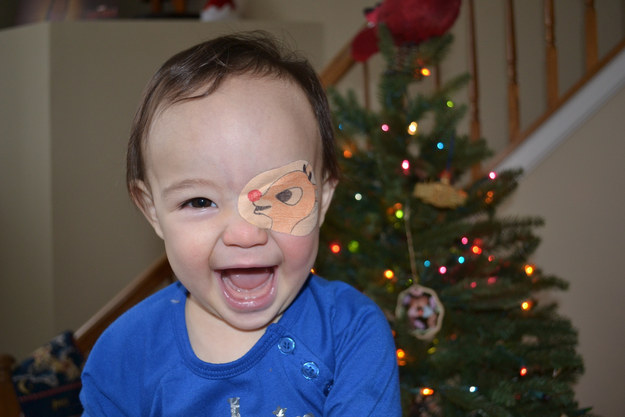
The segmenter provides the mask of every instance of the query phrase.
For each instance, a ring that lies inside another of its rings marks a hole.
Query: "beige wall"
[[[54,282],[52,270],[52,205],[50,144],[50,97],[48,87],[49,73],[48,26],[40,26],[32,29],[28,34],[13,32],[0,34],[0,56],[4,59],[0,69],[0,288],[0,351],[23,354],[26,346],[36,346],[37,338],[48,337],[53,326],[54,317],[52,297]]]
[[[155,67],[174,51],[209,36],[205,25],[186,22],[132,22],[42,24],[0,32],[0,184],[0,349],[22,357],[62,329],[75,329],[159,254],[162,246],[127,200],[123,181],[124,149],[128,127],[142,88]],[[577,389],[582,405],[595,405],[597,412],[606,417],[621,416],[620,375],[625,366],[621,353],[625,345],[620,319],[625,312],[619,299],[625,285],[618,252],[625,223],[618,215],[624,212],[623,197],[618,194],[623,179],[623,117],[625,94],[622,90],[554,153],[524,178],[518,191],[503,213],[544,216],[543,242],[534,259],[540,267],[571,282],[571,290],[555,296],[561,301],[562,311],[580,331],[580,349],[588,368]],[[363,23],[362,10],[375,2],[362,0],[248,0],[244,15],[266,23],[248,22],[253,27],[266,27],[283,34],[287,31],[310,56],[317,68],[322,68]],[[498,148],[505,146],[505,67],[501,1],[476,0],[481,67],[483,135]],[[537,3],[519,12],[524,20],[516,25],[531,41],[518,47],[519,60],[530,62],[518,69],[522,92],[522,121],[525,127],[543,109],[542,40],[534,20],[541,14]],[[570,23],[573,30],[561,24],[557,37],[563,57],[560,67],[562,91],[569,87],[582,72],[579,55],[581,6],[568,0],[557,0],[561,21]],[[623,33],[623,0],[596,1],[600,18],[600,51],[605,53]],[[465,7],[453,30],[457,37],[451,56],[442,66],[445,77],[461,73],[467,68]],[[361,86],[361,75],[358,69],[346,81],[347,86]],[[267,22],[276,21],[314,21],[312,25]],[[460,93],[457,99],[466,102],[466,93]]]

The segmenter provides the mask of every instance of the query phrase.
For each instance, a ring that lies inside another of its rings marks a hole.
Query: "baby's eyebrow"
[[[184,179],[186,180],[179,181],[167,186],[163,191],[163,195],[165,196],[191,188],[198,187],[207,186],[211,186],[214,184],[210,180],[204,179]]]

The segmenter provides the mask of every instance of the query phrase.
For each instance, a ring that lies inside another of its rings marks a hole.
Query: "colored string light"
[[[413,135],[413,136],[417,134],[418,128],[418,123],[414,121],[412,122],[411,122],[407,129],[408,134]]]
[[[434,390],[430,388],[426,387],[425,387],[420,390],[422,391],[420,391],[423,396],[430,396],[434,394]]]
[[[333,243],[330,245],[330,249],[332,253],[337,254],[341,251],[341,246],[337,243]]]
[[[406,354],[404,350],[402,349],[397,349],[396,352],[397,361],[399,366],[403,366],[406,365],[406,359],[405,361],[406,355]]]
[[[359,242],[355,240],[353,240],[348,243],[348,249],[351,253],[355,253],[358,252],[359,248]]]
[[[389,269],[388,269],[384,271],[384,275],[386,279],[393,279],[394,277],[395,276],[393,271]]]
[[[381,130],[385,132],[388,132],[390,129],[389,125],[385,123],[381,125]]]

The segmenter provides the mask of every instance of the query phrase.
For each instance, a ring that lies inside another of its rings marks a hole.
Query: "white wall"
[[[570,283],[570,290],[554,295],[560,302],[562,316],[569,317],[579,332],[580,343],[579,350],[585,361],[586,371],[577,388],[578,398],[582,405],[594,405],[597,413],[607,417],[622,416],[622,374],[625,367],[625,334],[622,321],[625,316],[625,305],[622,300],[625,289],[625,270],[623,266],[622,242],[625,236],[625,197],[622,192],[625,181],[625,142],[622,137],[625,130],[625,89],[622,89],[599,110],[591,119],[572,135],[551,155],[523,178],[517,190],[501,214],[539,215],[545,219],[545,226],[539,233],[543,240],[533,259],[546,273],[558,275]]]

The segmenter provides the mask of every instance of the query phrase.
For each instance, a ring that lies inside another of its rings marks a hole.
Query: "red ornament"
[[[387,26],[392,35],[396,45],[417,44],[436,36],[441,36],[453,25],[459,13],[461,0],[384,0],[380,5],[365,12],[366,18],[369,23],[367,28],[358,33],[352,42],[352,57],[358,61],[365,61],[379,50],[378,46],[377,25],[382,22]]]
[[[236,17],[237,11],[237,7],[234,0],[207,0],[202,8],[200,15],[200,20],[205,21],[214,21],[232,19]]]

